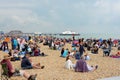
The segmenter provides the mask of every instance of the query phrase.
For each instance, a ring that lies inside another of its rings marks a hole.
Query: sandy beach
[[[48,49],[50,48],[48,46],[44,46],[41,44],[40,43],[41,49],[41,51],[48,55],[49,56],[41,57],[32,57],[33,61],[37,63],[38,62],[39,62],[43,65],[45,65],[45,69],[35,69],[25,70],[31,74],[33,74],[37,73],[38,77],[37,75],[37,80],[93,80],[109,77],[116,76],[120,76],[120,65],[119,63],[120,59],[116,59],[108,57],[103,57],[103,53],[102,50],[99,50],[99,54],[90,54],[90,52],[87,52],[91,58],[92,59],[86,62],[90,65],[96,65],[96,63],[99,67],[96,71],[92,72],[83,73],[79,72],[74,72],[74,70],[68,70],[64,68],[65,60],[65,58],[61,58],[60,55],[60,51]],[[17,62],[11,62],[14,64],[15,68],[19,68],[20,70],[20,61],[15,61]],[[21,77],[13,77],[9,80],[26,80],[25,78]],[[63,47],[68,48],[69,48],[70,51],[71,49],[71,45],[69,44],[67,44]],[[112,53],[116,53],[118,51],[114,48],[113,47]],[[71,60],[75,63],[77,61],[74,59]],[[0,52],[1,54],[1,58],[3,54],[6,54],[2,52]]]
[[[113,80],[120,79],[120,0],[0,0],[0,80],[3,80],[1,75],[7,75],[5,76],[10,77],[9,80],[107,80],[111,78]]]

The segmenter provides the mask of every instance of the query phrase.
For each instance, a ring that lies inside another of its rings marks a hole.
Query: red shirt
[[[34,52],[34,56],[39,56],[39,50],[36,49]]]
[[[1,63],[2,64],[6,63],[7,64],[8,72],[9,77],[11,77],[13,74],[12,69],[13,71],[13,67],[10,61],[11,60],[2,60]]]

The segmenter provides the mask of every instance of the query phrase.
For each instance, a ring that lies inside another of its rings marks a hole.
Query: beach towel
[[[120,58],[120,56],[116,56],[114,55],[109,57],[116,58]]]

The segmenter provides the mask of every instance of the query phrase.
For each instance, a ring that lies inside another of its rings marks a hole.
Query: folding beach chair
[[[1,63],[2,68],[1,73],[1,80],[9,80],[8,68],[6,63],[2,64]]]

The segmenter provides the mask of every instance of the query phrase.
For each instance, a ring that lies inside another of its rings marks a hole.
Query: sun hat
[[[11,59],[13,57],[9,56],[9,55],[10,54],[4,54],[3,59]]]

